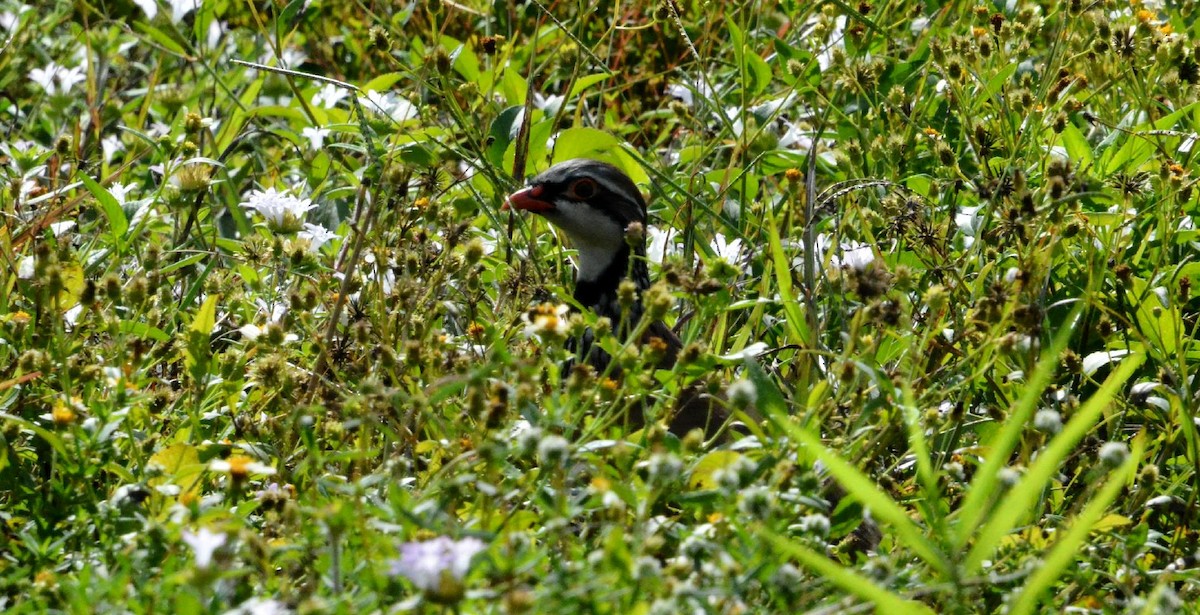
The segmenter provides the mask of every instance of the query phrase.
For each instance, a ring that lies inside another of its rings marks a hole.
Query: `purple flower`
[[[447,604],[459,601],[464,593],[463,579],[469,570],[472,558],[486,547],[484,541],[471,537],[455,540],[442,536],[429,541],[404,543],[400,547],[400,558],[391,561],[391,576],[404,576],[432,601]]]

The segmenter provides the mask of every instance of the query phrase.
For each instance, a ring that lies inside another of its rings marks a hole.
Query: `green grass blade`
[[[787,316],[786,325],[793,342],[808,346],[812,345],[812,336],[805,317],[794,295],[791,276],[791,266],[782,247],[776,222],[773,216],[769,214],[765,216],[768,226],[767,237],[769,241],[776,284],[780,300]]]
[[[1067,346],[1084,306],[1084,302],[1078,302],[1054,337],[1049,348],[1045,350],[1015,407],[999,433],[987,444],[990,449],[984,463],[978,471],[970,485],[965,499],[957,514],[958,528],[955,545],[958,550],[963,548],[988,511],[999,484],[998,473],[1008,462],[1010,456],[1017,446],[1022,432],[1035,412],[1042,394],[1051,382],[1063,351]]]
[[[1113,371],[1100,388],[1075,414],[1062,430],[1040,453],[1028,471],[1004,498],[1003,503],[980,531],[977,539],[971,549],[965,563],[967,570],[972,573],[978,570],[983,560],[991,556],[1002,537],[1010,533],[1026,516],[1036,509],[1036,504],[1054,474],[1076,446],[1093,427],[1127,381],[1144,360],[1145,354],[1138,354],[1125,358],[1117,369]]]
[[[921,508],[925,513],[926,521],[942,536],[946,526],[944,515],[940,514],[938,504],[942,497],[942,492],[938,484],[937,474],[934,469],[916,401],[910,387],[905,385],[902,392],[904,403],[901,414],[905,423],[910,451],[914,455],[916,462],[917,478],[923,492],[924,504]]]
[[[924,530],[911,520],[907,512],[878,488],[870,478],[821,443],[818,436],[802,428],[773,406],[764,410],[775,423],[793,439],[804,447],[825,465],[829,472],[845,490],[859,500],[863,506],[869,508],[873,518],[887,525],[895,532],[900,543],[910,549],[925,562],[944,576],[950,576],[950,566],[946,557],[926,538]]]
[[[1102,517],[1121,492],[1122,487],[1130,483],[1145,451],[1145,436],[1144,432],[1134,439],[1133,449],[1123,464],[1109,475],[1108,479],[1094,498],[1075,519],[1061,539],[1057,541],[1039,567],[1029,579],[1014,602],[1010,613],[1017,615],[1034,612],[1038,605],[1038,600],[1050,586],[1080,554],[1081,548],[1092,528]]]
[[[877,613],[934,613],[928,606],[902,597],[876,584],[870,579],[835,562],[822,554],[769,530],[761,530],[762,534],[771,542],[774,547],[799,561],[804,566],[849,593],[875,605]]]

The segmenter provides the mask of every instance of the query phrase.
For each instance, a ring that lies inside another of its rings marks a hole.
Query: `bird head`
[[[626,239],[626,231],[633,222],[645,224],[647,213],[646,203],[635,183],[623,172],[611,164],[587,159],[575,159],[557,164],[530,180],[527,187],[512,194],[506,199],[506,206],[539,214],[566,235],[578,254],[575,261],[579,282],[595,282],[603,278],[612,267],[619,264],[623,270],[628,262],[629,246]]]

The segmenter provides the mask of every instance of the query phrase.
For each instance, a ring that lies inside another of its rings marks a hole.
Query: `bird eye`
[[[597,184],[593,180],[585,178],[578,180],[572,184],[570,189],[575,198],[583,200],[587,200],[595,196],[597,192]]]

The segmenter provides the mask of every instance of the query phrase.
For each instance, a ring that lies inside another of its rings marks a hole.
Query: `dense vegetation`
[[[600,612],[604,613],[885,612],[1171,612],[1199,602],[1197,495],[1200,443],[1195,422],[1200,238],[1195,231],[1200,34],[1191,3],[1113,0],[1053,2],[698,2],[282,2],[114,0],[0,3],[0,170],[0,522],[0,608],[10,612]],[[573,157],[603,158],[622,166],[650,196],[655,304],[687,344],[675,369],[654,371],[654,354],[619,342],[588,314],[570,311],[571,253],[542,220],[500,209],[524,176]],[[717,439],[623,428],[625,410],[650,399],[649,417],[663,417],[684,389],[698,384],[723,400],[745,426]],[[568,337],[594,327],[622,370],[565,369]],[[864,512],[883,530],[882,544],[866,554],[853,546]],[[830,507],[830,480],[850,495]]]

